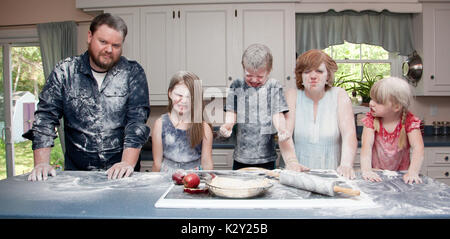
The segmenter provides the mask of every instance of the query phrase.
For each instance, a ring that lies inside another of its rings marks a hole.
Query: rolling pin
[[[360,196],[360,191],[349,188],[341,187],[336,185],[338,181],[323,178],[318,176],[312,175],[305,173],[288,170],[283,170],[279,173],[273,171],[266,174],[273,177],[278,177],[281,184],[286,185],[305,190],[325,195],[331,196],[335,196],[335,193],[338,192],[353,196]]]

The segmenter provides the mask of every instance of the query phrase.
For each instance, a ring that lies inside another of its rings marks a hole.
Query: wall
[[[78,53],[81,54],[87,49],[86,39],[89,26],[89,21],[94,17],[75,7],[75,0],[2,0],[0,11],[0,25],[13,25],[32,24],[49,22],[73,20],[78,22]],[[450,102],[450,97],[417,97],[414,101],[411,107],[411,111],[417,115],[424,118],[427,125],[435,121],[450,121],[450,104],[445,102]],[[166,107],[152,107],[151,117],[148,124],[153,125],[153,123],[161,114],[166,112]],[[431,115],[430,106],[435,106],[437,110],[436,115]]]
[[[66,21],[70,20],[79,21],[88,21],[92,19],[92,17],[81,10],[75,8],[75,0],[1,0],[0,17],[0,25],[10,25],[33,24],[49,22]]]

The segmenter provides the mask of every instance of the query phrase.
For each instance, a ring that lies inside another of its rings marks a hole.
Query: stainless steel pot
[[[415,50],[411,55],[409,55],[407,60],[403,63],[403,73],[404,77],[408,80],[408,82],[415,86],[417,86],[418,81],[421,79],[423,71],[422,59],[421,58],[417,53]]]

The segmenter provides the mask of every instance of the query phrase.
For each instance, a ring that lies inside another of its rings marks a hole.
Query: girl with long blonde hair
[[[367,180],[374,181],[381,181],[380,176],[371,169],[398,171],[408,170],[403,176],[404,183],[421,183],[422,181],[419,176],[419,172],[424,158],[424,146],[422,136],[420,130],[420,120],[408,110],[413,96],[409,85],[405,80],[394,77],[388,77],[377,82],[372,86],[370,94],[371,98],[370,105],[370,111],[363,120],[364,126],[362,136],[361,161],[361,167],[362,177]],[[412,149],[412,156],[410,160],[410,149]]]

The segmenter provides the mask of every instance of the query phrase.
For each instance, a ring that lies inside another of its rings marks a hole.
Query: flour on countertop
[[[383,172],[383,175],[389,178],[394,178],[398,176],[398,173],[395,171],[385,170],[381,171]]]

